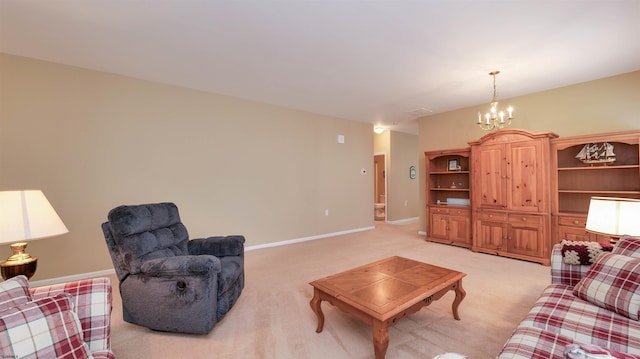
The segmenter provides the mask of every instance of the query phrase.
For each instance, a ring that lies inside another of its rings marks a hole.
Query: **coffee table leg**
[[[389,341],[388,328],[385,322],[374,320],[373,323],[373,338],[375,357],[377,359],[384,359],[388,347]]]
[[[320,297],[320,294],[317,288],[314,288],[314,295],[311,301],[310,300],[310,305],[313,311],[316,315],[318,319],[318,322],[316,332],[319,333],[323,330],[324,322],[324,316],[322,312],[321,303],[322,301]]]
[[[452,307],[453,314],[455,319],[460,321],[460,315],[459,317],[458,309],[459,305],[465,297],[467,292],[463,289],[462,284],[462,280],[458,280],[458,281],[455,288],[455,298]]]

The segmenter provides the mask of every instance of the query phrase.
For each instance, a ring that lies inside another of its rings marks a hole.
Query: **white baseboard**
[[[426,236],[426,231],[418,231],[418,235],[425,236]]]
[[[314,236],[276,242],[245,247],[245,252],[258,249],[274,247],[303,242],[313,240],[342,235],[375,229],[374,225],[369,227],[366,227],[343,231],[330,233]],[[36,287],[86,279],[105,276],[114,275],[116,271],[113,269],[99,271],[67,276],[35,281],[30,282],[30,286]]]
[[[30,283],[30,287],[36,287],[56,284],[69,282],[98,277],[110,276],[115,274],[115,269],[108,269],[106,270],[86,273],[54,278],[44,280],[32,281]]]
[[[375,229],[374,225],[369,227],[366,227],[349,230],[337,232],[330,233],[314,236],[306,237],[295,239],[282,241],[263,244],[245,247],[245,252],[258,249],[274,247],[303,242],[313,240],[342,235]]]
[[[410,218],[401,219],[399,220],[389,221],[386,223],[393,224],[401,224],[410,223],[418,220],[420,218],[418,217],[412,217]]]

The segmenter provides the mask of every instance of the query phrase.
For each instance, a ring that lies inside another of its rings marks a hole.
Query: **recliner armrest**
[[[188,241],[188,249],[190,254],[197,255],[202,255],[206,254],[213,255],[217,257],[232,256],[239,256],[244,254],[244,247],[245,237],[241,235],[232,235],[228,236],[216,236],[212,237],[195,239]]]
[[[144,262],[141,267],[141,274],[159,277],[160,276],[191,275],[208,275],[212,272],[221,272],[221,264],[219,259],[211,255],[194,255],[192,256],[178,256],[154,259]]]

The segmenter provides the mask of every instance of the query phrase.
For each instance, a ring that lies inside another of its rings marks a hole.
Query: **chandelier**
[[[486,130],[500,129],[510,125],[513,117],[513,109],[510,105],[507,109],[507,114],[503,111],[498,111],[497,107],[498,105],[496,90],[495,76],[501,72],[499,71],[493,71],[488,74],[493,76],[493,97],[490,106],[489,112],[485,112],[484,119],[479,111],[478,114],[477,124],[481,129]]]

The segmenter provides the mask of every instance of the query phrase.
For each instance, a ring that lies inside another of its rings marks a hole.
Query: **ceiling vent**
[[[425,116],[433,112],[432,110],[425,108],[418,108],[416,109],[407,111],[407,113],[411,115],[413,118],[418,117]]]

